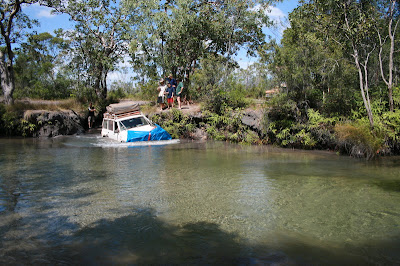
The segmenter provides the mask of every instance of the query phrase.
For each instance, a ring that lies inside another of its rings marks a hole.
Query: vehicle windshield
[[[136,118],[132,118],[120,121],[122,128],[127,129],[135,128],[135,127],[147,125],[149,124],[145,118],[143,117],[134,117]]]

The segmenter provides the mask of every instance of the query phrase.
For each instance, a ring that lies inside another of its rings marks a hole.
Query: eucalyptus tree
[[[46,32],[45,33],[33,34],[27,38],[27,42],[22,44],[16,53],[15,68],[15,82],[16,84],[15,95],[26,96],[34,98],[42,98],[47,99],[68,97],[70,93],[68,90],[69,81],[68,76],[63,73],[64,61],[63,63],[62,52],[67,47],[67,43],[62,39],[54,36]]]
[[[343,114],[344,109],[347,111],[352,107],[348,105],[348,97],[353,94],[353,86],[357,84],[354,79],[354,75],[355,67],[351,65],[350,59],[340,45],[331,39],[327,38],[325,33],[315,26],[315,5],[304,3],[289,14],[290,27],[285,30],[279,45],[273,40],[261,50],[259,51],[262,61],[268,64],[270,70],[280,82],[284,82],[291,98],[300,104],[314,108],[324,109],[325,111]],[[336,102],[336,111],[326,107],[332,105],[325,99]],[[345,104],[347,108],[343,108]]]
[[[377,9],[377,17],[375,23],[375,28],[378,35],[379,41],[379,60],[380,70],[381,76],[388,89],[388,93],[389,107],[390,111],[394,111],[393,96],[394,60],[396,35],[400,19],[399,18],[399,4],[397,0],[392,0],[388,1],[378,1],[376,9]],[[384,45],[388,42],[389,47],[385,49]],[[388,68],[384,69],[384,62],[387,62],[387,67]]]
[[[350,54],[353,59],[354,66],[356,67],[358,75],[359,87],[369,122],[371,127],[375,126],[369,92],[369,59],[378,47],[378,41],[374,38],[373,17],[374,3],[370,1],[354,0],[307,0],[302,2],[308,3],[314,7],[315,16],[317,23],[316,27],[322,32],[326,34],[326,37],[336,42],[342,49]]]
[[[86,84],[93,88],[100,99],[105,99],[107,96],[107,76],[118,64],[126,53],[128,48],[127,40],[130,32],[127,23],[134,14],[123,12],[120,8],[118,0],[81,0],[77,1],[67,0],[56,0],[54,1],[48,1],[48,5],[53,8],[56,12],[68,14],[75,23],[75,30],[65,32],[67,38],[71,39],[71,45],[74,49],[70,51],[74,56],[72,63],[77,63],[76,68],[86,72],[85,77]]]
[[[123,0],[123,5],[127,9],[140,15],[139,24],[135,25],[137,34],[136,39],[132,42],[131,51],[134,61],[139,64],[147,63],[154,66],[164,75],[167,71],[178,75],[187,77],[192,74],[198,60],[206,54],[212,53],[222,55],[229,59],[241,48],[245,47],[249,53],[254,53],[259,46],[264,42],[265,36],[261,28],[270,23],[264,8],[274,1],[257,0],[227,0],[223,1],[219,0],[214,1],[200,0],[176,0],[172,1],[146,0]],[[140,46],[141,51],[139,57],[136,48]]]
[[[32,0],[2,0],[0,3],[0,61],[0,85],[3,92],[4,102],[7,104],[12,104],[14,100],[13,95],[15,88],[14,59],[14,54],[13,45],[22,40],[24,35],[24,30],[33,26],[37,21],[29,19],[26,15],[22,13],[22,4],[31,4],[38,1]]]

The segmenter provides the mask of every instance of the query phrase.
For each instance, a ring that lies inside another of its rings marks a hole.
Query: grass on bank
[[[13,105],[9,105],[5,106],[6,111],[13,112],[22,112],[28,110],[39,110],[56,111],[73,110],[77,112],[86,110],[86,107],[80,102],[73,98],[68,99],[58,100],[34,100],[26,99],[16,100]]]

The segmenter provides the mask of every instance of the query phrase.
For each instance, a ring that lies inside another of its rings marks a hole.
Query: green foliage
[[[271,99],[269,103],[269,109],[266,110],[266,115],[264,119],[264,126],[269,142],[285,147],[309,149],[320,148],[333,148],[334,144],[333,127],[337,120],[334,118],[325,118],[317,111],[313,109],[307,109],[306,116],[303,116],[300,111],[295,102],[289,99],[287,95],[281,94]]]
[[[365,157],[369,159],[374,157],[378,154],[380,150],[384,148],[384,137],[379,130],[371,130],[371,128],[368,121],[364,119],[361,119],[354,122],[336,124],[335,129],[335,133],[337,141],[338,149],[343,153],[348,154],[355,157]]]
[[[265,12],[258,12],[257,5],[261,8],[266,5],[266,1],[229,1],[209,3],[203,1],[183,0],[170,1],[146,0],[139,0],[135,1],[123,1],[123,8],[128,13],[135,13],[136,16],[132,16],[135,33],[135,40],[130,50],[135,69],[140,69],[140,75],[152,79],[154,71],[157,67],[161,68],[162,76],[170,72],[177,76],[190,78],[196,64],[202,56],[214,54],[222,56],[231,62],[232,55],[241,48],[247,49],[250,54],[254,54],[259,46],[264,43],[265,37],[261,27],[271,24]]]
[[[119,88],[112,90],[108,92],[108,98],[113,99],[113,101],[115,101],[126,97],[127,95],[123,89],[124,88],[119,87]]]
[[[232,79],[233,83],[231,87],[243,86],[242,90],[245,92],[245,96],[251,98],[265,98],[265,90],[273,89],[276,85],[269,75],[268,69],[266,65],[258,62],[249,65],[246,69],[239,69],[232,74],[233,78]]]
[[[296,102],[288,98],[288,95],[282,93],[272,98],[269,102],[269,108],[267,109],[266,116],[264,120],[264,126],[269,136],[273,141],[273,135],[277,134],[277,131],[281,131],[292,126],[296,122],[300,120],[301,113],[297,106]]]
[[[3,94],[4,101],[8,104],[12,104],[14,98],[13,94],[15,89],[15,84],[14,61],[15,52],[13,48],[14,44],[25,39],[25,36],[29,34],[27,29],[32,29],[33,26],[38,24],[37,20],[33,20],[23,13],[21,7],[25,4],[33,3],[36,1],[0,1],[0,54],[0,61],[1,75],[0,84]]]
[[[357,106],[356,102],[358,91],[356,91],[350,87],[343,87],[341,88],[331,88],[325,96],[322,107],[322,111],[325,115],[332,116],[347,116],[351,115],[353,109]]]
[[[153,115],[151,118],[153,122],[159,124],[163,128],[174,138],[188,138],[193,131],[195,130],[196,126],[187,115],[184,115],[179,109],[173,109],[169,112],[164,112],[160,114]]]
[[[83,0],[71,4],[67,4],[62,1],[55,1],[52,6],[58,13],[68,14],[75,23],[75,30],[62,32],[65,38],[70,40],[69,54],[73,56],[69,60],[69,69],[74,78],[80,86],[92,88],[95,92],[100,101],[107,97],[107,75],[117,67],[118,63],[122,61],[123,54],[128,52],[127,44],[132,38],[128,20],[135,18],[136,12],[124,12],[116,0],[103,1],[99,0]]]
[[[69,97],[71,92],[71,81],[63,71],[63,61],[60,55],[61,51],[67,46],[65,41],[48,33],[40,33],[42,34],[31,35],[28,39],[27,43],[22,44],[15,62],[15,82],[16,86],[14,94],[16,98],[22,98],[57,99],[61,99]]]
[[[206,88],[208,89],[207,95],[204,100],[204,104],[205,104],[204,108],[216,114],[221,115],[225,112],[227,108],[230,109],[244,108],[250,104],[249,100],[245,98],[245,93],[243,89],[237,88],[228,91],[223,89],[220,87],[212,87],[210,86]]]
[[[242,114],[240,111],[234,111],[230,108],[226,108],[224,114],[220,115],[208,111],[204,111],[203,114],[202,122],[197,123],[179,110],[173,109],[169,112],[164,112],[160,114],[154,114],[151,118],[154,122],[158,124],[170,133],[173,138],[190,138],[195,129],[199,127],[204,129],[208,136],[208,138],[221,141],[230,141],[235,143],[254,144],[260,144],[262,141],[256,132],[250,130],[241,122]]]
[[[210,138],[221,141],[225,140],[237,143],[245,143],[252,144],[261,143],[259,136],[254,132],[250,130],[241,122],[242,114],[240,110],[233,111],[233,109],[229,107],[225,107],[224,111],[220,114],[215,113],[208,111],[204,111],[203,114],[204,126],[207,133]]]
[[[32,136],[32,134],[36,131],[37,127],[35,124],[31,123],[28,121],[24,119],[20,119],[19,130],[20,131],[22,136],[25,137]]]
[[[137,93],[134,95],[137,97],[144,100],[148,100],[156,102],[158,94],[158,90],[157,92],[158,85],[157,81],[152,80],[145,83],[141,83],[137,84]]]
[[[85,86],[78,86],[78,87],[74,89],[70,96],[76,99],[80,102],[82,103],[86,103],[91,101],[94,102],[97,98],[97,96],[93,88]]]
[[[1,127],[1,133],[8,136],[14,135],[17,131],[18,125],[19,119],[18,121],[18,116],[16,112],[13,112],[7,111],[3,104],[2,106],[0,114],[1,114],[1,123],[0,121]]]
[[[393,97],[394,105],[398,108],[400,108],[400,86],[396,86],[398,87],[394,87],[393,90]]]
[[[208,97],[210,91],[218,87],[223,87],[223,83],[224,77],[230,73],[234,67],[232,63],[222,56],[218,55],[210,54],[212,55],[205,55],[200,61],[198,68],[195,72],[191,78],[190,83],[189,89],[188,93],[193,100],[202,99]]]
[[[3,104],[0,104],[0,135],[13,136],[19,136],[28,137],[33,135],[37,128],[37,126],[22,118],[21,112],[19,111],[12,110],[12,108],[4,106]]]
[[[384,137],[385,144],[384,149],[379,150],[383,154],[400,154],[400,110],[398,109],[393,112],[386,112],[382,114],[381,119],[377,120],[376,124],[374,128],[375,131],[379,131]]]

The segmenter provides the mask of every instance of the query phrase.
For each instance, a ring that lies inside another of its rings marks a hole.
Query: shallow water
[[[269,147],[235,145],[218,142],[199,143],[170,141],[159,143],[120,144],[91,134],[78,137],[63,137],[51,139],[0,139],[0,264],[44,264],[59,265],[82,264],[94,265],[159,264],[200,264],[279,265],[400,264],[400,157],[392,157],[368,162],[325,152],[286,150]]]

